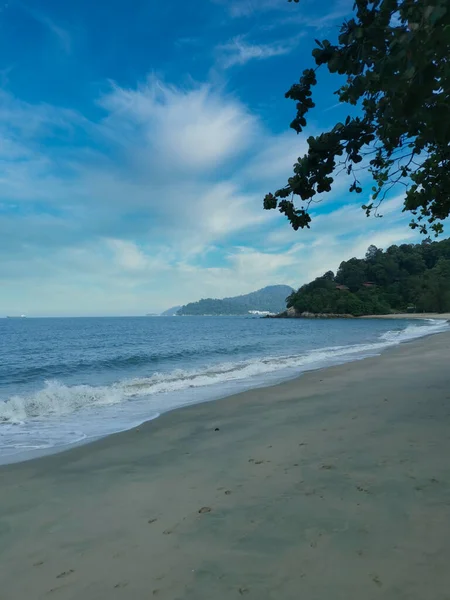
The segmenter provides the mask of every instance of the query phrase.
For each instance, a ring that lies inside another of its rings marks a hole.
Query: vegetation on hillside
[[[203,299],[197,302],[187,304],[180,309],[177,314],[182,315],[243,315],[248,314],[250,310],[257,311],[265,311],[275,313],[281,312],[285,306],[287,296],[291,294],[293,290],[289,286],[281,285],[273,285],[245,295],[222,299]]]
[[[296,102],[297,113],[290,126],[299,134],[307,126],[306,115],[315,105],[312,99],[312,88],[317,84],[317,71],[321,66],[344,77],[343,85],[335,92],[340,102],[358,107],[345,121],[336,123],[331,130],[307,139],[309,150],[294,166],[294,172],[285,186],[274,193],[267,194],[263,202],[266,209],[278,208],[288,219],[295,230],[309,226],[311,219],[309,211],[311,203],[320,200],[320,194],[332,191],[335,175],[341,170],[350,177],[349,191],[358,194],[363,191],[362,173],[370,172],[373,182],[371,200],[363,207],[368,215],[377,214],[385,195],[399,183],[405,191],[404,210],[413,213],[411,227],[439,234],[443,231],[442,222],[450,213],[450,0],[355,0],[353,18],[343,23],[337,43],[316,40],[317,46],[312,52],[317,67],[305,70],[299,81],[286,93],[286,97]],[[294,201],[299,197],[302,201],[299,208]]]
[[[432,242],[428,239],[420,244],[414,245],[407,244],[390,246],[386,251],[370,246],[364,259],[352,258],[341,263],[336,276],[330,271],[290,295],[287,301],[287,307],[294,307],[297,312],[362,315],[373,314],[387,314],[393,312],[450,312],[450,239],[439,242]]]
[[[177,313],[177,315],[182,316],[192,315],[193,316],[214,316],[212,315],[220,316],[241,315],[248,314],[248,309],[242,306],[237,306],[226,300],[208,298],[206,299],[202,299],[196,302],[190,303],[182,307]]]

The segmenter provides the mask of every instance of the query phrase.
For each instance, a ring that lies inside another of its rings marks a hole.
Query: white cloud
[[[222,67],[227,68],[237,65],[243,65],[253,60],[262,60],[282,55],[289,54],[298,44],[300,36],[296,36],[292,38],[281,41],[277,41],[270,43],[260,44],[247,42],[243,35],[234,38],[225,44],[221,45],[217,49]]]
[[[354,203],[343,206],[330,212],[313,215],[311,229],[294,232],[283,218],[284,224],[268,233],[266,240],[272,256],[289,256],[293,261],[286,271],[282,270],[278,277],[295,288],[329,270],[336,271],[341,262],[353,256],[363,258],[370,243],[385,249],[393,243],[410,243],[418,240],[417,234],[408,227],[408,218],[394,207],[401,208],[401,197],[392,199],[384,218],[367,218],[360,206],[360,199],[356,197]]]
[[[324,15],[313,17],[308,16],[302,21],[308,26],[320,30],[328,27],[337,22],[339,22],[353,13],[354,0],[336,0],[333,7]]]
[[[118,239],[111,239],[107,241],[114,253],[117,264],[122,268],[126,270],[137,271],[144,270],[148,265],[148,260],[144,253],[132,242]]]
[[[39,15],[38,20],[49,29],[49,30],[57,39],[60,45],[65,52],[69,54],[72,48],[72,42],[71,37],[68,31],[58,25],[52,20],[48,17],[43,15]]]
[[[341,0],[329,1],[325,12],[321,10],[322,4],[312,0],[303,0],[297,5],[285,3],[291,10],[285,15],[275,20],[272,24],[271,29],[282,27],[288,25],[293,25],[297,24],[320,32],[329,29],[341,23],[347,17],[351,16],[353,13],[354,0]]]
[[[281,187],[292,174],[293,165],[297,162],[298,158],[302,156],[307,152],[308,146],[304,134],[297,135],[293,130],[289,130],[285,133],[268,137],[255,153],[248,163],[245,168],[245,177],[251,180],[265,181],[273,182],[275,186]]]
[[[225,6],[230,16],[234,18],[247,17],[258,11],[282,10],[286,7],[280,3],[280,0],[213,0],[216,4],[220,4]]]
[[[231,157],[234,158],[248,146],[257,132],[257,124],[255,119],[240,102],[231,97],[222,96],[208,85],[204,85],[185,90],[167,86],[152,77],[146,84],[135,89],[126,89],[114,86],[111,92],[102,98],[101,104],[109,113],[104,122],[105,133],[119,143],[124,140],[125,145],[138,138],[140,151],[144,151],[144,159],[157,164],[170,160],[170,167],[180,167],[186,170],[196,169],[203,170],[215,168]]]
[[[252,273],[252,276],[262,277],[266,279],[268,275],[272,276],[282,268],[293,264],[296,259],[292,252],[288,251],[283,253],[273,253],[255,250],[254,248],[241,247],[229,256],[230,261],[236,271],[245,274]]]

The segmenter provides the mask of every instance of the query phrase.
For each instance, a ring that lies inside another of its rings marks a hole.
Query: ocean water
[[[390,346],[450,328],[444,321],[346,320],[273,320],[245,317],[192,317],[172,318],[128,318],[0,319],[0,463],[7,463],[61,450],[73,444],[81,443],[136,426],[163,413],[185,405],[213,400],[253,387],[272,384],[297,376],[306,371],[375,355]]]

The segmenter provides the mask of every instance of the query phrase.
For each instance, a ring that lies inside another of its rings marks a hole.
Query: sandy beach
[[[359,318],[382,319],[431,319],[450,320],[450,313],[397,313],[396,314],[374,315],[370,315]]]
[[[177,410],[145,425],[60,454],[0,468],[0,600],[104,600],[108,599],[218,600],[244,597],[257,600],[344,600],[355,599],[442,600],[450,598],[450,373],[450,334],[444,333],[396,347],[375,358],[314,372],[274,387],[254,390],[218,401]]]

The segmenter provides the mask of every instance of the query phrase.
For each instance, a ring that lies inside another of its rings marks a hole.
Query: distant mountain
[[[175,306],[161,313],[160,316],[176,316],[178,311],[183,307],[180,306]]]
[[[198,302],[190,303],[182,307],[178,310],[177,314],[182,316],[191,315],[244,315],[254,311],[277,313],[284,310],[286,305],[286,298],[291,295],[293,291],[291,287],[284,285],[273,285],[245,295],[221,299],[202,299]]]

